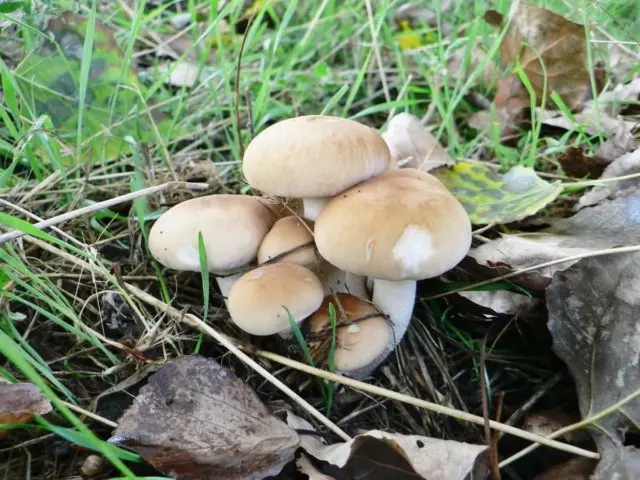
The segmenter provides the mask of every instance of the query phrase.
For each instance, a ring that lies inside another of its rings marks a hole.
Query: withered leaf
[[[590,156],[586,155],[582,148],[572,146],[567,148],[558,158],[560,164],[567,175],[580,178],[586,177],[593,178],[598,178],[603,172],[605,168],[610,162],[599,156]]]
[[[591,87],[589,71],[587,69],[587,54],[585,30],[583,25],[571,21],[549,10],[530,4],[518,2],[508,15],[511,22],[500,46],[500,52],[504,62],[509,63],[518,60],[534,90],[539,104],[542,100],[545,89],[548,96],[553,91],[557,92],[567,105],[572,108],[582,103],[590,92]]]
[[[592,251],[624,245],[632,245],[640,243],[640,195],[635,194],[604,201],[599,205],[581,210],[570,218],[557,220],[549,227],[538,232],[516,235],[505,235],[471,250],[468,255],[481,265],[505,265],[515,269],[530,267],[542,263]],[[525,278],[532,283],[544,281],[548,282],[554,273],[568,268],[577,261],[574,260],[541,269],[521,276],[516,279],[520,281]]]
[[[51,411],[52,407],[49,401],[42,393],[38,387],[30,383],[17,383],[15,384],[0,382],[0,424],[20,424],[29,422],[34,414],[43,415]],[[0,439],[8,434],[9,430],[0,430]]]
[[[110,441],[131,448],[140,454],[156,468],[179,479],[192,479],[215,478],[221,480],[261,479],[278,473],[286,463],[292,460],[299,441],[297,433],[270,413],[254,392],[232,373],[213,360],[195,355],[180,357],[170,362],[149,378],[148,384],[142,388],[134,403],[121,417]]]
[[[310,456],[339,468],[338,472],[346,478],[366,478],[370,480],[386,480],[390,478],[397,480],[462,480],[468,478],[483,478],[488,471],[485,461],[486,446],[443,440],[417,435],[406,435],[376,430],[372,430],[356,436],[350,441],[328,446],[313,436],[304,436],[301,440],[301,446]],[[308,430],[312,429],[311,424],[289,412],[286,422],[292,427]]]
[[[599,463],[595,471],[589,480],[635,480],[640,478],[640,450],[632,446],[623,446],[610,444],[602,453],[602,459]]]
[[[576,385],[579,407],[582,418],[586,419],[607,409],[638,391],[640,385],[640,297],[637,292],[640,284],[640,252],[583,259],[568,269],[555,274],[547,290],[547,305],[549,313],[548,327],[553,340],[552,349],[567,365]],[[605,417],[589,425],[589,430],[597,444],[601,454],[613,444],[623,444],[626,430],[640,427],[640,397],[637,396]]]

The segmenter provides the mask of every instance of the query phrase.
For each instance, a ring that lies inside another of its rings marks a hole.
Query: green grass
[[[240,0],[229,1],[219,15],[214,13],[216,1],[165,2],[162,6],[147,6],[141,1],[128,2],[130,12],[117,2],[62,1],[34,9],[19,1],[0,5],[0,19],[14,24],[10,32],[26,49],[0,62],[2,93],[0,108],[0,200],[0,224],[11,229],[19,229],[109,273],[106,281],[24,241],[0,245],[0,352],[7,358],[0,365],[0,376],[11,381],[30,381],[41,387],[56,409],[50,420],[36,419],[31,425],[105,454],[125,478],[132,478],[130,457],[107,443],[99,424],[73,414],[60,400],[86,407],[92,396],[123,381],[130,370],[140,367],[140,360],[100,339],[111,336],[155,360],[193,352],[223,355],[198,332],[186,331],[133,300],[118,282],[116,268],[168,304],[192,310],[224,329],[229,327],[211,304],[209,278],[205,273],[186,286],[148,257],[148,226],[167,206],[191,195],[184,192],[161,194],[65,223],[61,227],[74,241],[50,230],[41,233],[26,223],[36,221],[9,207],[13,202],[43,219],[156,183],[188,176],[191,162],[216,166],[215,192],[248,192],[240,171],[241,146],[271,123],[295,115],[319,113],[353,118],[383,130],[392,112],[408,111],[420,117],[430,113],[429,127],[455,159],[465,159],[483,152],[504,168],[521,163],[555,173],[558,169],[549,161],[568,145],[579,144],[594,152],[604,138],[588,135],[577,122],[574,130],[558,137],[544,137],[540,121],[533,116],[531,129],[509,146],[501,145],[496,131],[488,137],[466,126],[469,118],[477,109],[467,96],[471,88],[491,99],[496,85],[479,85],[482,67],[498,60],[499,32],[480,18],[487,7],[506,13],[511,2],[456,2],[446,14],[436,8],[438,25],[448,25],[453,33],[443,37],[442,28],[416,24],[416,30],[432,39],[417,52],[405,53],[397,44],[393,13],[401,1],[377,0],[370,20],[362,0],[269,2],[257,13],[246,34],[238,84],[235,77],[243,37],[225,33],[223,25],[240,23],[243,13]],[[42,41],[44,20],[58,17],[61,8],[72,10],[86,19],[86,34],[76,46],[74,90],[57,93],[50,85],[55,79],[28,69],[32,47]],[[637,41],[639,7],[631,1],[571,2],[552,0],[536,2],[582,23],[596,23],[600,31],[622,41]],[[199,80],[192,88],[167,85],[172,69],[160,75],[157,65],[170,62],[166,56],[159,57],[150,44],[169,38],[179,5],[192,17],[205,20],[186,29],[187,49],[174,43],[178,62],[190,62]],[[92,70],[105,42],[100,24],[112,29],[120,51],[108,79],[115,79],[110,94],[95,104],[101,77],[92,77]],[[127,333],[110,331],[101,299],[105,292],[116,292],[129,311]],[[73,106],[66,121],[50,116],[32,97],[42,81],[54,101]],[[488,53],[479,67],[456,76],[446,75],[446,66],[454,54],[468,60],[473,46]],[[469,351],[478,351],[477,339],[457,326],[446,324],[446,334]],[[380,51],[390,98],[385,97],[371,35],[372,27]],[[329,415],[337,412],[331,383],[322,400]],[[589,50],[590,62],[602,59],[602,44],[593,44]],[[332,312],[333,335],[328,369],[332,368],[335,347],[335,311]],[[551,94],[552,105],[571,115],[559,96]],[[6,15],[22,6],[24,15],[16,20]],[[65,375],[76,370],[96,372],[86,377]],[[477,381],[477,361],[466,366]],[[207,254],[200,249],[203,272]],[[77,474],[70,460],[67,474]],[[160,321],[159,334],[151,326]],[[92,348],[90,356],[78,353]],[[48,460],[39,459],[45,471]],[[175,295],[184,285],[186,293]]]

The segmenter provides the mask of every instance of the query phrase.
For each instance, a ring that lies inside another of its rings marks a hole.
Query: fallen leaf
[[[390,150],[392,159],[398,167],[408,167],[420,169],[426,172],[441,166],[454,164],[454,162],[437,140],[430,132],[423,127],[419,119],[413,115],[404,112],[394,116],[390,121],[386,131],[382,135]]]
[[[540,411],[531,413],[525,416],[523,422],[522,429],[538,435],[546,437],[558,430],[580,421],[580,417],[578,413],[570,413],[562,411],[553,410],[551,411]],[[567,442],[575,444],[581,441],[588,440],[588,435],[581,429],[576,431],[568,432],[560,437]]]
[[[632,446],[612,446],[603,453],[602,458],[589,480],[637,480],[640,476],[640,450]]]
[[[632,189],[638,189],[640,186],[640,177],[630,179],[604,183],[596,186],[585,194],[580,198],[576,207],[578,209],[590,206],[595,205],[605,199],[610,198],[627,190]],[[640,149],[620,157],[608,166],[600,177],[602,179],[619,177],[632,174],[640,173]]]
[[[509,14],[509,27],[500,45],[500,52],[503,61],[508,64],[518,61],[532,86],[538,103],[549,104],[549,98],[544,98],[544,94],[549,95],[554,91],[561,97],[569,108],[573,108],[581,104],[591,92],[590,74],[587,68],[587,52],[584,25],[572,22],[550,10],[522,2],[515,2]]]
[[[199,68],[196,64],[185,61],[181,62],[167,63],[162,63],[158,65],[158,71],[161,76],[170,71],[166,83],[178,87],[192,87],[197,83]],[[205,80],[201,76],[201,82]]]
[[[567,269],[554,275],[547,291],[547,305],[549,313],[548,328],[551,334],[553,351],[567,366],[576,385],[579,409],[583,420],[611,408],[611,406],[640,390],[640,297],[637,292],[640,281],[640,251],[603,257],[586,258]],[[640,425],[640,396],[636,397],[603,418],[589,424],[588,429],[595,441],[601,454],[615,444],[622,445],[627,429],[637,429]]]
[[[583,149],[578,147],[569,147],[558,157],[558,161],[562,167],[563,171],[568,175],[574,177],[582,178],[586,177],[591,178],[598,178],[603,172],[606,167],[610,162],[597,155],[591,156],[586,155]]]
[[[589,134],[594,135],[603,133],[607,136],[613,136],[619,133],[621,129],[628,132],[634,131],[638,126],[637,122],[626,120],[619,114],[623,108],[633,103],[637,103],[640,95],[640,77],[626,84],[618,85],[610,91],[603,92],[594,100],[587,101],[579,112],[572,114],[574,121],[566,117],[562,111],[556,111],[536,109],[536,116],[545,124],[569,130],[579,127]]]
[[[603,143],[598,149],[595,155],[605,161],[609,164],[618,158],[639,148],[640,148],[640,141],[628,130],[621,123],[618,129],[614,135]]]
[[[505,173],[500,175],[493,167],[471,162],[459,162],[449,168],[439,168],[431,173],[444,183],[451,192],[464,206],[473,224],[505,223],[518,220],[534,214],[555,199],[562,192],[562,186],[559,182],[549,183],[539,178],[533,169],[521,166],[515,166]]]
[[[180,479],[216,478],[222,480],[259,479],[279,473],[283,466],[293,459],[299,440],[297,433],[270,413],[254,392],[232,373],[213,360],[195,355],[180,357],[170,362],[150,377],[131,407],[121,417],[110,441],[119,445],[128,447],[139,453],[157,469]]]
[[[513,292],[504,290],[494,290],[492,291],[464,291],[458,292],[458,294],[477,304],[490,309],[497,313],[514,315],[518,314],[521,315],[533,311],[540,303],[540,299]]]
[[[390,478],[397,480],[422,479],[431,480],[460,480],[468,478],[482,478],[489,472],[484,458],[487,450],[486,445],[477,445],[416,435],[406,435],[375,430],[356,435],[351,441],[332,445],[327,445],[314,436],[308,435],[301,437],[301,446],[310,455],[317,459],[337,467],[350,478],[366,478],[370,480],[386,480]],[[303,419],[289,413],[286,421],[292,428],[308,430],[313,430],[312,426]]]
[[[549,227],[535,233],[505,235],[470,250],[469,255],[481,265],[504,265],[516,270],[571,256],[621,245],[632,245],[640,243],[640,195],[631,195],[605,201],[596,206],[581,210],[570,218],[557,220]],[[521,276],[517,280],[525,279],[532,283],[549,280],[554,273],[569,268],[576,260],[544,268]]]
[[[38,387],[30,383],[15,383],[15,384],[0,382],[0,424],[22,424],[30,421],[33,415],[43,415],[52,411],[52,407],[49,401],[42,393]],[[7,435],[10,430],[0,430],[0,439]]]
[[[305,454],[301,454],[300,458],[296,462],[296,466],[299,472],[304,474],[308,476],[310,480],[336,480],[335,478],[324,474],[317,469],[310,460]]]
[[[557,465],[555,465],[536,477],[532,480],[589,480],[598,461],[582,457],[577,457]]]

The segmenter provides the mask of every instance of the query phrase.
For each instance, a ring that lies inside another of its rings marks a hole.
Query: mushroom
[[[373,277],[373,301],[391,320],[394,340],[388,344],[387,355],[403,337],[409,325],[414,305],[417,280],[438,276],[452,268],[467,254],[471,244],[471,223],[463,207],[438,179],[417,169],[388,170],[372,179],[355,186],[332,199],[323,210],[316,221],[314,230],[317,247],[321,255],[338,268],[363,276]]]
[[[367,295],[363,279],[354,275],[349,275],[329,263],[317,254],[312,231],[314,221],[308,221],[292,216],[288,216],[278,220],[264,238],[258,251],[258,263],[263,264],[275,258],[277,262],[295,263],[307,267],[323,281],[325,293],[340,292],[348,292],[365,299]]]
[[[262,264],[275,258],[278,257],[276,261],[294,263],[305,266],[311,266],[316,264],[317,259],[312,231],[313,226],[313,222],[306,223],[301,219],[294,216],[288,216],[278,220],[264,238],[259,248],[257,256],[258,263]]]
[[[228,299],[228,309],[232,320],[239,328],[252,335],[264,336],[278,333],[285,337],[290,331],[289,314],[297,324],[301,322],[319,308],[322,302],[324,293],[320,280],[308,269],[298,264],[282,262],[260,266],[242,275],[231,288]]]
[[[389,122],[386,132],[381,135],[387,144],[391,153],[392,160],[390,169],[405,167],[417,168],[426,172],[443,165],[452,165],[454,162],[437,140],[429,131],[425,129],[418,118],[408,113],[403,112],[393,117]]]
[[[317,338],[322,346],[322,355],[328,354],[327,349],[327,344],[331,337],[331,328],[329,308],[329,304],[333,303],[337,316],[342,310],[347,318],[336,318],[337,325],[344,325],[336,327],[336,348],[334,358],[334,365],[337,372],[359,379],[369,376],[375,367],[377,358],[385,353],[387,346],[390,341],[392,332],[388,321],[376,309],[373,305],[355,296],[343,293],[336,293],[341,308],[339,308],[333,295],[326,295],[321,307],[305,322],[314,338]]]
[[[151,228],[149,235],[149,248],[152,255],[158,262],[168,268],[185,271],[200,271],[200,260],[198,234],[202,232],[208,265],[208,271],[214,274],[223,297],[227,296],[231,286],[240,275],[231,273],[251,263],[256,257],[261,241],[277,219],[272,211],[256,197],[245,195],[218,194],[198,197],[187,200],[172,207],[161,215]]]
[[[321,115],[309,115],[284,120],[270,126],[254,137],[246,149],[243,159],[243,173],[248,183],[257,190],[270,195],[303,199],[304,218],[314,221],[329,198],[358,183],[374,176],[387,169],[391,161],[389,149],[379,133],[374,129],[353,120]]]

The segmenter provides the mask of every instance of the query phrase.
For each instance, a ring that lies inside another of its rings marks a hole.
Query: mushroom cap
[[[454,267],[467,253],[471,244],[471,223],[463,207],[441,182],[431,175],[416,169],[406,169],[387,171],[368,181],[353,187],[332,199],[321,212],[315,223],[314,234],[319,254],[332,264],[347,272],[389,281],[418,280],[436,276]]]
[[[300,265],[285,262],[266,265],[254,269],[241,276],[234,284],[229,293],[227,305],[232,320],[238,327],[252,335],[269,335],[285,331],[290,328],[286,307],[297,324],[313,313],[321,305],[324,293],[320,280],[308,269]]]
[[[391,161],[389,149],[379,133],[375,130],[356,121],[324,115],[310,115],[283,120],[268,127],[254,138],[247,147],[243,159],[243,173],[250,186],[271,195],[300,198],[332,196],[387,169]]]
[[[388,321],[369,303],[352,295],[341,293],[337,293],[340,302],[348,321],[360,320],[351,324],[336,329],[336,346],[334,363],[336,370],[347,373],[366,367],[384,352],[391,339],[392,331]],[[329,304],[333,303],[339,320],[340,311],[335,302],[333,295],[326,295],[321,307],[309,318],[309,327],[313,333],[318,333],[324,330],[330,336],[331,329],[329,315]]]
[[[306,244],[312,243],[305,247],[288,254],[277,260],[279,262],[294,263],[305,266],[316,264],[316,256],[313,236],[310,229],[312,229],[314,224],[310,221],[308,226],[300,219],[294,216],[288,216],[278,220],[264,238],[259,248],[257,258],[260,265],[272,258]]]
[[[258,198],[246,195],[217,194],[198,197],[187,200],[174,206],[161,215],[151,228],[149,235],[149,248],[153,257],[164,266],[175,270],[200,271],[198,233],[202,231],[208,264],[208,271],[216,273],[224,273],[249,264],[256,256],[260,243],[276,220],[274,214]]]

